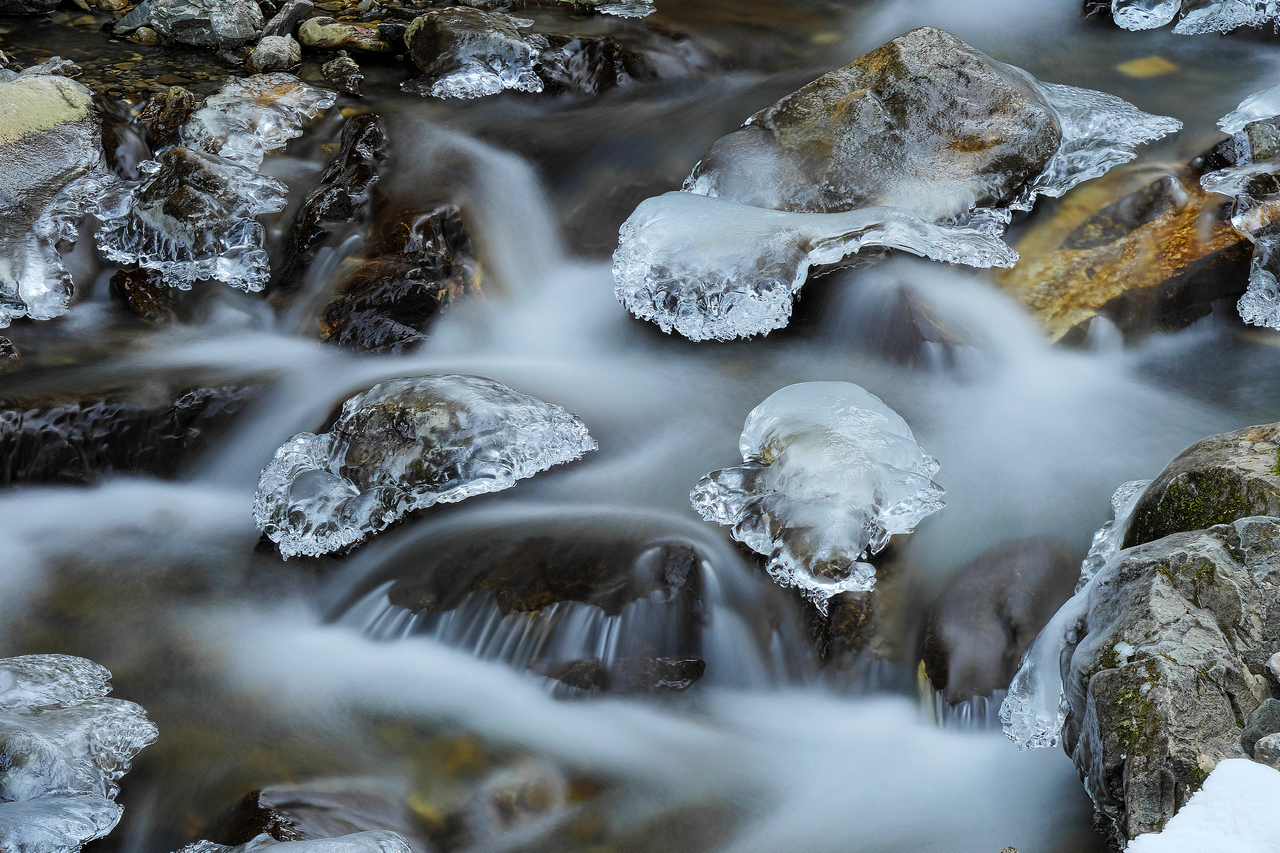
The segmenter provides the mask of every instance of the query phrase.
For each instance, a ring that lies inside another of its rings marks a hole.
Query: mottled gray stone
[[[251,0],[150,0],[150,26],[164,37],[189,45],[219,49],[234,48],[257,39],[265,24],[259,5]]]

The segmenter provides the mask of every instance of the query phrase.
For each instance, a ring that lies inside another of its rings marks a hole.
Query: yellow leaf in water
[[[1160,56],[1150,56],[1145,58],[1135,59],[1116,66],[1117,70],[1129,77],[1142,79],[1162,76],[1173,73],[1179,70],[1178,66]]]

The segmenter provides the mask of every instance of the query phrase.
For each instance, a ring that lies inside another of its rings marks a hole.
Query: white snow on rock
[[[1143,834],[1132,840],[1126,848],[1127,853],[1266,853],[1280,852],[1280,836],[1277,832],[1276,819],[1280,802],[1280,771],[1246,759],[1226,759],[1218,763],[1202,786],[1159,833]]]
[[[691,493],[691,503],[704,519],[732,527],[731,536],[769,559],[768,571],[781,586],[795,586],[825,612],[827,599],[841,592],[874,588],[875,568],[863,560],[885,548],[892,534],[911,532],[922,519],[943,507],[943,489],[931,480],[939,464],[921,449],[905,421],[879,399],[855,384],[843,382],[810,382],[785,387],[761,403],[747,417],[739,444],[744,464],[707,474]]]
[[[284,444],[261,474],[254,506],[255,521],[286,557],[298,555],[316,556],[352,546],[410,512],[508,488],[523,479],[598,449],[581,420],[561,408],[481,377],[446,375],[385,381],[347,401],[331,431],[320,435],[301,433]]]

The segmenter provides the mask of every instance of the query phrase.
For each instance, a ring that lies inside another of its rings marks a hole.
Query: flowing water
[[[433,790],[453,795],[495,768],[543,761],[598,780],[605,793],[490,841],[488,849],[806,851],[1089,851],[1105,849],[1070,759],[1059,751],[1018,752],[993,725],[998,697],[953,710],[916,686],[911,640],[932,597],[966,561],[1013,537],[1056,534],[1084,555],[1118,484],[1156,474],[1181,447],[1212,433],[1280,419],[1280,337],[1209,316],[1182,330],[1129,343],[1099,320],[1083,348],[1049,347],[1030,318],[980,274],[906,259],[814,281],[789,329],[760,340],[694,344],[632,319],[615,300],[609,257],[619,224],[640,199],[676,187],[710,143],[780,96],[917,24],[937,25],[1044,80],[1101,89],[1186,123],[1186,131],[1141,156],[1186,160],[1215,138],[1214,122],[1275,74],[1274,62],[1255,41],[1106,29],[1081,21],[1075,0],[887,0],[877,3],[656,1],[661,13],[732,58],[678,81],[624,88],[594,99],[539,100],[517,94],[450,104],[398,94],[391,70],[371,66],[367,104],[387,118],[392,156],[384,187],[407,205],[445,198],[462,206],[485,266],[487,297],[451,309],[412,355],[352,357],[304,332],[343,258],[360,250],[361,234],[338,235],[308,270],[299,299],[279,317],[252,295],[220,292],[199,321],[141,333],[113,318],[103,265],[83,249],[69,261],[84,299],[63,319],[11,329],[27,366],[1,379],[5,398],[101,390],[253,384],[262,388],[248,412],[174,479],[110,478],[92,485],[14,487],[0,494],[0,632],[6,654],[64,652],[97,660],[115,673],[116,695],[142,703],[161,730],[123,785],[124,822],[95,848],[147,853],[176,849],[248,789],[325,777],[374,777],[423,801]],[[738,463],[737,438],[748,411],[782,386],[811,379],[856,381],[902,415],[939,467],[948,506],[898,545],[900,660],[822,671],[808,646],[805,611],[689,507],[689,490],[707,472]],[[501,493],[422,513],[345,558],[283,562],[260,542],[250,514],[259,472],[286,438],[320,428],[341,401],[383,379],[438,373],[483,375],[578,414],[601,449]],[[395,578],[445,565],[468,546],[530,533],[571,541],[616,539],[644,549],[678,545],[694,551],[703,611],[696,634],[682,633],[662,592],[640,597],[615,611],[568,600],[536,616],[503,613],[490,592],[469,592],[449,611],[414,614],[387,597]],[[694,690],[673,698],[588,698],[548,685],[537,667],[587,657],[611,660],[652,652],[705,659],[708,674]],[[332,120],[262,168],[291,185],[295,202],[314,183],[339,126]],[[925,306],[962,345],[898,337],[905,298]],[[1126,76],[1116,66],[1154,54],[1171,59],[1177,72],[1153,78]],[[10,19],[5,39],[18,43],[23,22]],[[279,241],[290,213],[267,226]]]

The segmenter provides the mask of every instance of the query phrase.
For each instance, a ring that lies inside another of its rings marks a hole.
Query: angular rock
[[[1280,734],[1269,734],[1259,739],[1254,746],[1253,756],[1254,760],[1280,771]]]
[[[782,586],[795,586],[825,614],[827,600],[838,593],[873,589],[876,568],[865,559],[883,550],[894,533],[910,533],[922,519],[944,507],[941,488],[930,479],[939,464],[920,448],[904,420],[863,388],[846,382],[810,382],[788,386],[772,395],[748,414],[739,445],[744,464],[707,474],[690,494],[691,503],[703,518],[730,527],[733,538],[769,558],[768,573]]]
[[[294,33],[298,26],[314,8],[314,4],[309,0],[287,0],[278,11],[263,28],[263,37],[282,36],[290,36]]]
[[[1280,423],[1247,428],[1207,438],[1193,444],[1174,458],[1144,492],[1138,502],[1124,539],[1125,548],[1153,541],[1173,533],[1198,530],[1255,515],[1280,516]]]
[[[1146,166],[1114,173],[1068,192],[1050,219],[1032,227],[1016,246],[1020,259],[1015,267],[995,274],[996,281],[1034,314],[1053,341],[1081,339],[1095,316],[1106,317],[1128,336],[1180,328],[1209,313],[1212,301],[1240,296],[1247,282],[1252,245],[1227,223],[1219,196],[1202,191],[1197,173],[1185,167]]]
[[[63,69],[57,58],[16,75],[9,71],[0,71],[0,158],[8,165],[0,174],[0,265],[0,327],[8,326],[13,318],[51,319],[68,311],[73,291],[72,279],[56,248],[59,241],[76,241],[78,219],[87,214],[111,216],[118,203],[112,196],[121,185],[107,168],[102,143],[102,122],[89,90],[74,81],[47,71]]]
[[[351,351],[391,354],[401,354],[420,344],[433,321],[454,302],[480,292],[477,253],[456,206],[444,205],[426,213],[403,217],[370,248],[366,261],[343,283],[341,295],[323,310],[321,320],[322,339]]]
[[[149,0],[150,11],[148,21],[151,27],[162,36],[184,44],[221,50],[239,47],[258,38],[265,24],[261,10],[255,0]]]
[[[1201,785],[1219,761],[1244,755],[1241,739],[1246,720],[1271,693],[1263,673],[1267,656],[1280,638],[1280,519],[1253,517],[1195,532],[1177,533],[1122,552],[1085,589],[1082,616],[1069,632],[1062,656],[1067,712],[1063,738],[1089,793],[1120,844],[1142,833],[1159,831]]]
[[[321,72],[327,82],[337,91],[353,95],[359,95],[364,78],[364,74],[356,62],[343,52],[340,56],[322,65]]]
[[[177,319],[168,287],[164,284],[162,275],[153,270],[138,269],[130,270],[122,269],[113,275],[110,284],[111,294],[133,314],[146,322],[158,325],[166,324]]]
[[[48,401],[16,406],[11,403],[0,411],[0,487],[26,483],[85,483],[113,473],[173,477],[183,462],[191,459],[227,429],[253,399],[253,389],[227,386],[194,390],[160,403],[115,396],[75,401]]]
[[[320,185],[303,201],[286,240],[285,259],[275,278],[275,286],[286,288],[296,285],[299,277],[315,257],[315,252],[329,235],[340,226],[362,221],[368,217],[372,191],[379,179],[379,171],[387,153],[385,131],[378,115],[365,113],[351,117],[343,128],[340,150],[321,176]]]
[[[179,86],[172,86],[167,92],[153,95],[143,107],[139,114],[138,119],[147,129],[156,148],[159,148],[175,140],[180,129],[190,118],[197,108],[198,100],[194,94]]]
[[[1036,537],[1009,542],[984,554],[960,570],[952,583],[943,591],[928,620],[923,645],[923,659],[930,682],[953,704],[1009,687],[1023,653],[1060,606],[1072,596],[1079,573],[1078,564],[1066,542],[1050,537]]]
[[[596,690],[622,694],[634,692],[653,693],[683,692],[702,677],[706,668],[705,662],[698,659],[648,658],[650,657],[621,659],[608,666],[598,659],[579,660],[550,669],[546,675],[571,687],[586,691]]]
[[[380,36],[377,26],[338,22],[332,18],[323,16],[308,19],[298,28],[298,39],[304,46],[315,49],[340,50],[374,53],[393,53],[393,46]]]
[[[1241,745],[1246,753],[1255,757],[1256,745],[1263,738],[1269,735],[1280,733],[1280,699],[1268,698],[1261,703],[1252,713],[1245,724],[1241,740]]]
[[[0,14],[11,15],[30,15],[43,14],[53,11],[59,4],[59,0],[0,0]]]
[[[265,36],[254,49],[246,63],[248,70],[257,73],[288,70],[300,65],[302,58],[301,46],[289,35],[282,36]]]
[[[321,435],[301,433],[284,444],[262,473],[254,505],[255,523],[279,546],[282,556],[317,555],[345,549],[380,531],[409,512],[507,488],[550,467],[571,461],[598,447],[580,420],[559,407],[517,392],[492,380],[469,376],[434,376],[425,378],[388,380],[348,400],[330,431]]]
[[[519,32],[519,22],[506,15],[489,13],[464,7],[430,10],[415,20],[406,32],[404,40],[413,61],[423,72],[423,77],[406,82],[402,87],[405,91],[442,98],[472,98],[495,94],[506,89],[541,93],[544,84],[535,72],[535,65],[540,61],[539,48]]]

